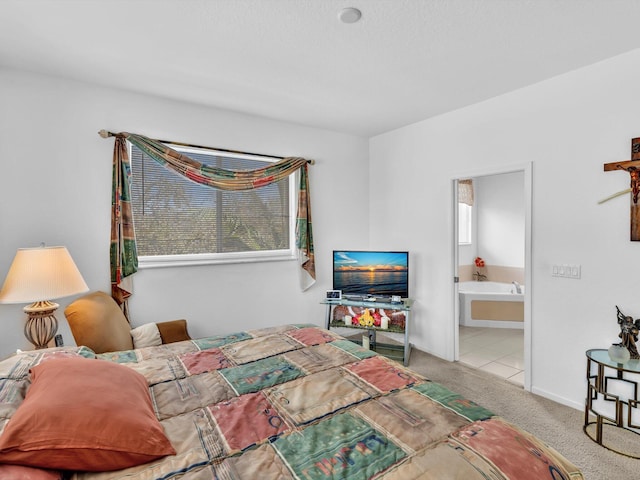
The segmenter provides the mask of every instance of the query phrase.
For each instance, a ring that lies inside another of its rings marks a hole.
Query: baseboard
[[[584,410],[584,404],[578,403],[574,401],[561,397],[538,388],[532,387],[531,392],[535,394],[551,400],[555,402],[580,411]]]

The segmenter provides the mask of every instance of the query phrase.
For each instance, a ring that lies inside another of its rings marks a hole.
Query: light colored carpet
[[[414,348],[411,353],[409,368],[461,395],[477,403],[534,435],[561,453],[581,470],[587,480],[603,480],[636,479],[640,478],[640,461],[614,453],[596,444],[583,431],[584,413],[577,410],[525,391],[519,386],[492,374],[472,368],[458,362],[448,362],[423,352]],[[640,436],[633,434],[623,434],[619,429],[612,428],[608,434],[617,441],[630,442],[635,446],[640,447]]]

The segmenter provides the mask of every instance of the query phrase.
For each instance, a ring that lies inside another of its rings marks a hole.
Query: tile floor
[[[522,329],[489,328],[479,327],[468,327],[460,326],[459,335],[459,358],[462,363],[493,373],[519,385],[524,385],[524,341]]]

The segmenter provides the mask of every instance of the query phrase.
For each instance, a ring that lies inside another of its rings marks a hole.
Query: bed
[[[70,478],[74,480],[120,479],[132,480],[181,478],[187,480],[233,479],[429,479],[500,480],[583,479],[578,469],[551,447],[471,401],[389,359],[365,349],[329,330],[299,323],[99,355],[85,347],[63,347],[17,354],[0,363],[0,478],[21,478],[3,475],[3,469],[23,469],[33,475],[22,478]],[[106,408],[92,403],[113,402]]]

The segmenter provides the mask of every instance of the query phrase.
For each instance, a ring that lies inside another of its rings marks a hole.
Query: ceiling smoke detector
[[[360,20],[362,14],[360,10],[356,8],[352,7],[342,9],[338,14],[338,18],[344,23],[349,24],[355,23]]]

